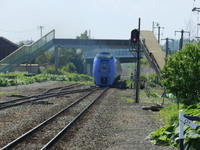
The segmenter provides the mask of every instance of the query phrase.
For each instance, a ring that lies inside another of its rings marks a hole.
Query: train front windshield
[[[105,61],[101,63],[100,69],[100,73],[103,75],[107,75],[110,71],[109,65],[108,62],[109,61]]]
[[[97,53],[97,58],[103,60],[108,60],[113,59],[113,56],[109,53],[99,53],[98,55]],[[105,54],[106,54],[106,55],[105,56]]]

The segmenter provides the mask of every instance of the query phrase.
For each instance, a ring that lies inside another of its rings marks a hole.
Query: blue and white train
[[[110,53],[106,52],[101,52],[103,53],[99,53],[95,56],[93,64],[93,75],[95,84],[99,86],[110,86],[114,84],[119,78],[120,80],[121,70],[121,66],[119,61],[113,56]]]

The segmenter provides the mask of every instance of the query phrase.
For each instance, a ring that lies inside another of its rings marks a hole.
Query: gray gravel
[[[81,94],[74,94],[67,97],[51,98],[43,100],[52,103],[50,104],[35,104],[31,105],[31,104],[14,107],[3,110],[0,111],[0,147],[4,146],[6,144],[24,133],[41,122],[48,118],[59,110],[73,101],[77,98],[81,96]],[[39,87],[45,91],[50,88],[56,87],[67,84],[59,82],[53,82],[49,83],[45,82],[47,83],[41,83],[41,86],[38,86],[39,82],[38,84],[33,84],[33,88],[32,85],[26,85],[26,88],[23,86],[17,90],[20,92],[26,91],[27,93],[25,94],[31,94],[37,90],[37,87]],[[11,89],[14,87],[10,87]],[[47,86],[44,85],[47,84]]]
[[[112,89],[107,92],[106,96],[96,103],[94,107],[83,117],[77,122],[75,127],[74,127],[68,132],[65,135],[59,143],[57,143],[53,149],[62,150],[94,150],[157,150],[170,150],[170,147],[162,147],[153,145],[146,138],[152,131],[159,127],[161,123],[159,122],[160,118],[158,113],[151,112],[142,110],[141,108],[143,104],[137,104],[126,101],[126,98],[130,98],[133,94],[133,90],[126,90]],[[0,112],[0,148],[4,145],[21,134],[53,114],[65,105],[76,99],[74,98],[84,94],[80,94],[75,94],[70,97],[61,97],[56,99],[52,99],[53,105],[33,105],[21,106],[10,109],[5,110]],[[38,90],[43,91],[49,88],[57,87],[62,85],[63,83],[48,82],[46,83],[38,83],[31,85],[17,87],[17,92],[27,94],[32,94]],[[16,87],[5,88],[0,90],[10,91],[14,91]],[[4,101],[2,98],[0,101]],[[145,106],[147,103],[145,100]]]
[[[74,117],[78,115],[86,106],[90,104],[99,93],[99,91],[97,91],[74,106],[52,121],[42,128],[37,132],[32,135],[23,142],[21,143],[16,147],[15,148],[16,150],[20,149],[19,150],[23,149],[30,150],[34,149],[37,150],[41,149],[44,145],[48,142],[59,132],[69,123],[74,119]]]
[[[146,138],[153,130],[159,127],[160,123],[157,123],[156,120],[159,120],[157,113],[145,111],[141,109],[142,104],[140,105],[133,103],[126,103],[125,98],[133,92],[131,90],[127,90],[123,91],[115,89],[111,89],[104,98],[101,99],[89,113],[78,122],[76,126],[68,132],[66,134],[63,138],[62,141],[55,145],[54,149],[65,150],[63,149],[72,150],[119,150],[170,150],[170,147],[162,147],[153,145]]]
[[[0,95],[0,102],[4,102],[8,100],[17,99],[14,97],[7,97],[7,95],[19,95],[28,96],[36,94],[45,92],[46,91],[51,88],[56,87],[58,87],[66,85],[64,82],[55,81],[51,81],[49,82],[45,82],[37,83],[37,82],[32,84],[26,85],[21,85],[6,87],[0,87],[0,88],[1,93],[4,93]]]

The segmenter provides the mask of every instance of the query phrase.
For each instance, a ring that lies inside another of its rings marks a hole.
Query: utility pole
[[[163,27],[158,26],[158,42],[160,45],[160,30],[165,28]]]
[[[90,40],[91,38],[91,30],[89,28],[89,35],[88,36]]]
[[[161,40],[165,40],[166,42],[166,57],[165,55],[166,61],[169,54],[169,40],[172,40],[173,42],[173,39],[167,38]]]
[[[198,23],[197,26],[197,32],[198,34],[198,29],[200,25],[200,23]],[[200,37],[197,33],[197,36],[194,38],[199,39]]]
[[[160,45],[160,26],[158,26],[158,42]]]
[[[188,33],[189,35],[189,41],[190,39],[190,32],[188,31],[184,31],[183,29],[180,31],[175,31],[175,36],[177,32],[181,33],[181,36],[179,45],[179,49],[180,51],[183,47],[183,42],[184,36],[183,38],[184,34],[184,33]]]
[[[158,36],[157,34],[158,38],[158,42],[160,45],[160,37],[161,31],[160,33],[161,29],[164,29],[164,27],[162,27],[158,24],[160,23],[156,23],[156,27],[155,24],[155,22],[153,22],[152,29],[153,27],[153,31],[154,33],[154,29],[157,28],[158,28]]]
[[[40,32],[40,37],[42,37],[43,36],[43,32],[44,26],[39,26]]]
[[[152,25],[152,31],[154,34],[155,23],[153,20]]]
[[[153,21],[152,24],[152,31],[154,34],[154,29],[158,27],[157,26],[160,24],[157,22]]]
[[[194,13],[196,10],[197,14],[197,32],[196,37],[198,38],[199,29],[198,24],[199,26],[199,16],[200,8],[194,7],[192,10]]]

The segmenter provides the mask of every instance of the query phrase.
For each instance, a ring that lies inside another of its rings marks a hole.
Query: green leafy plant
[[[160,97],[152,88],[149,92],[149,96],[150,96],[155,98]]]
[[[160,112],[159,112],[165,124],[170,125],[177,121],[178,121],[178,109],[177,105],[170,105],[168,106],[167,106],[160,110]],[[178,107],[182,108],[182,106],[180,106]]]
[[[52,81],[62,81],[83,82],[93,82],[93,78],[90,76],[85,75],[81,74],[77,74],[73,73],[64,72],[61,74],[54,74],[44,73],[35,75],[26,73],[22,73],[20,72],[18,73],[5,73],[7,74],[1,73],[0,76],[0,86],[11,86],[15,85],[30,84],[35,82]]]
[[[149,74],[149,76],[147,78],[147,84],[152,87],[156,87],[159,83],[160,84],[158,81],[158,79],[156,74]]]
[[[163,85],[166,87],[167,91],[175,95],[182,104],[189,106],[187,105],[195,104],[200,102],[200,87],[199,89],[200,81],[200,43],[196,44],[188,44],[180,51],[168,58],[167,63],[164,67],[162,71]]]
[[[170,122],[170,124],[163,127],[151,133],[148,137],[154,144],[171,146],[173,147],[177,147],[179,146],[178,139],[178,132],[179,134],[178,125],[178,118],[177,116],[172,125],[172,122]],[[199,150],[200,144],[200,122],[196,122],[197,126],[198,125],[196,129],[193,129],[187,126],[185,126],[185,130],[184,141],[185,150]],[[195,116],[193,115],[200,117],[200,104],[196,104],[198,105],[192,105],[186,108],[185,110],[185,114],[192,116]],[[174,116],[173,114],[172,117]],[[176,111],[178,112],[178,110]],[[178,117],[178,113],[177,114]]]

